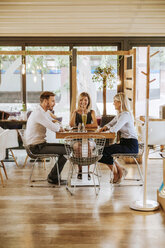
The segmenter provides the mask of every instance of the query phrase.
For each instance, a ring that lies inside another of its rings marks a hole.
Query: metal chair
[[[123,184],[126,186],[143,186],[144,181],[142,172],[139,164],[137,159],[140,159],[142,157],[144,150],[144,144],[139,144],[139,150],[138,154],[136,153],[132,153],[128,154],[124,153],[113,154],[112,157],[114,158],[114,162],[117,158],[132,158],[135,162],[136,163],[139,174],[140,177],[138,178],[124,179],[127,180],[136,181],[140,181],[140,183],[138,184]],[[117,184],[117,186],[119,186],[122,184]]]
[[[66,137],[64,144],[65,146],[67,159],[70,161],[70,167],[69,169],[67,182],[66,189],[72,194],[74,193],[71,189],[71,180],[73,177],[75,171],[76,179],[74,185],[74,192],[78,180],[77,177],[78,173],[76,164],[77,165],[82,167],[82,177],[85,173],[85,175],[90,174],[92,178],[93,182],[93,185],[89,182],[89,186],[93,186],[94,186],[95,191],[96,195],[97,195],[100,189],[100,175],[101,177],[99,166],[97,162],[102,156],[103,149],[105,144],[105,137],[100,135],[89,135],[86,133],[82,133],[82,135],[75,135]],[[87,166],[92,165],[94,166],[90,166],[90,170],[88,171],[83,172],[83,167],[89,167]],[[83,185],[86,186],[88,185]]]
[[[41,160],[45,165],[45,159],[48,158],[55,158],[56,160],[57,171],[58,177],[58,184],[60,188],[60,179],[58,163],[58,159],[56,159],[60,156],[57,154],[36,154],[32,153],[32,152],[29,147],[26,143],[25,134],[25,129],[21,129],[19,130],[18,131],[20,136],[23,142],[23,145],[26,151],[28,156],[33,159],[34,159],[34,162],[32,166],[32,170],[29,178],[29,183],[33,182],[42,181],[47,181],[47,179],[32,179],[32,177],[34,169],[35,164],[37,160]],[[30,184],[31,187],[35,187],[35,185],[34,184]],[[47,187],[55,187],[55,185],[50,185]],[[44,187],[43,185],[39,185],[39,187]]]

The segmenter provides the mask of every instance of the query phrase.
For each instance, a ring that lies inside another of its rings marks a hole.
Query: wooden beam
[[[71,51],[0,51],[0,55],[22,55],[26,56],[31,55],[72,55]]]
[[[140,72],[145,75],[146,77],[147,75],[148,74],[142,71]]]
[[[132,55],[130,56],[134,55],[134,49],[130,49],[132,50],[129,50],[129,55]],[[136,49],[135,48],[135,50],[136,50]]]
[[[129,55],[129,51],[79,51],[78,50],[77,55],[116,55],[120,56],[121,55]]]
[[[76,104],[77,88],[77,49],[73,49],[72,52],[72,83],[71,81],[72,88],[72,92],[71,107],[71,115],[73,112],[76,108]]]
[[[158,51],[156,52],[151,55],[150,54],[150,58],[159,53],[161,51]]]
[[[149,83],[151,83],[155,81],[157,79],[152,79],[154,80],[150,80]]]
[[[22,55],[26,56],[31,55],[72,55],[71,51],[0,51],[0,55]],[[117,56],[124,55],[130,55],[129,52],[130,51],[79,51],[78,50],[77,55],[119,55]]]

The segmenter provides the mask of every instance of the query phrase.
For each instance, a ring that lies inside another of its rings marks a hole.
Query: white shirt
[[[27,145],[31,145],[40,144],[46,142],[46,128],[47,128],[54,132],[58,132],[60,128],[60,124],[56,122],[57,123],[53,123],[51,119],[52,118],[48,118],[48,113],[44,111],[44,109],[39,105],[31,114],[28,119],[27,123],[26,132],[26,141]]]
[[[120,113],[120,114],[113,118],[113,120],[109,122],[109,123],[105,125],[109,128],[110,132],[115,132],[115,133],[119,131],[121,132],[121,138],[130,139],[130,138],[137,139],[137,136],[134,125],[134,121],[130,113],[125,111],[125,112]]]

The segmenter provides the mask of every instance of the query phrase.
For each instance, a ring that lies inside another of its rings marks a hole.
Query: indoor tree
[[[96,67],[95,71],[94,72],[94,76],[93,74],[92,80],[95,82],[102,82],[102,84],[101,88],[103,88],[103,116],[107,115],[106,114],[106,91],[108,86],[111,90],[113,88],[115,76],[114,67],[110,65],[109,66],[99,67],[101,66]]]

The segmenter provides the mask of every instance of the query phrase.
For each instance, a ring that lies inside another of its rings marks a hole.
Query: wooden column
[[[136,117],[136,50],[134,47],[133,52],[133,64],[132,62],[133,68],[133,114],[135,119]]]
[[[131,109],[133,113],[134,117],[137,117],[135,116],[136,112],[135,106],[136,104],[136,49],[133,49],[129,51],[129,55],[125,55],[124,58],[124,86],[123,93],[124,91],[130,101]]]
[[[23,104],[24,103],[26,107],[26,100],[27,102],[26,96],[26,70],[27,69],[25,69],[25,73],[23,75],[22,73],[22,69],[21,71],[22,85],[21,89],[22,88],[21,100]],[[22,55],[22,64],[25,64],[25,67],[26,68],[26,60],[26,56]],[[25,46],[22,46],[22,50],[25,50]]]
[[[106,116],[106,88],[107,86],[106,85],[107,81],[106,83],[106,78],[103,77],[103,116]]]
[[[148,159],[148,129],[149,113],[149,91],[150,75],[150,46],[148,46],[147,51],[147,67],[146,84],[146,101],[145,122],[145,138],[144,155],[145,172],[144,175],[144,189],[143,200],[144,206],[146,205],[147,195],[147,175]]]
[[[76,104],[77,88],[77,49],[73,49],[72,52],[72,74],[71,89],[72,94],[71,98],[72,96],[71,101],[71,115],[76,108]]]

